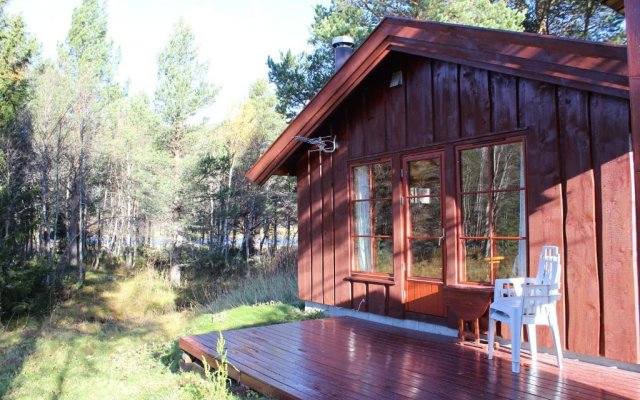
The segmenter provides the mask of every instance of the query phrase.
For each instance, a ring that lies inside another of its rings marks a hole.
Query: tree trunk
[[[272,255],[276,253],[277,249],[278,241],[278,234],[277,230],[278,224],[277,211],[275,211],[274,219],[273,224],[273,245],[271,253]]]
[[[229,206],[231,199],[231,191],[233,180],[233,176],[235,164],[235,154],[231,158],[231,164],[229,170],[228,180],[227,185],[227,190],[228,190],[226,199],[225,204],[224,216],[223,229],[222,235],[225,241],[223,244],[223,252],[226,264],[228,257],[229,244],[227,242],[227,233],[229,213]]]
[[[78,177],[77,173],[73,180],[73,184],[71,195],[69,199],[69,223],[67,231],[67,256],[68,264],[73,267],[78,267],[78,245],[79,229],[78,225],[79,209]]]

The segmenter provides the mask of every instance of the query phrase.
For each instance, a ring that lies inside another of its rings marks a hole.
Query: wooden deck
[[[563,371],[554,366],[554,357],[542,353],[537,363],[532,366],[526,351],[523,355],[521,374],[512,374],[509,350],[499,350],[494,360],[487,360],[486,346],[461,345],[451,338],[397,328],[352,318],[339,317],[243,329],[223,333],[227,346],[228,360],[236,369],[230,367],[230,376],[244,384],[264,394],[280,398],[319,399],[562,399],[640,399],[640,373],[565,359]],[[180,348],[194,357],[213,363],[218,333],[200,335],[180,338]]]

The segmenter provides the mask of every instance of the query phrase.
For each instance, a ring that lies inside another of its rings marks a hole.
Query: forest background
[[[244,173],[330,77],[333,73],[332,36],[351,35],[359,45],[385,15],[390,15],[620,43],[624,40],[624,18],[595,0],[445,0],[392,1],[333,0],[327,5],[317,4],[310,29],[309,52],[281,51],[279,58],[268,58],[269,76],[254,82],[241,105],[222,122],[211,125],[198,113],[215,102],[218,86],[207,80],[208,65],[199,58],[194,33],[183,18],[167,29],[173,32],[157,59],[157,82],[154,96],[129,95],[127,85],[115,81],[119,58],[109,34],[107,7],[101,0],[84,0],[73,12],[71,25],[55,59],[41,59],[37,39],[28,33],[21,17],[6,13],[7,0],[0,0],[0,323],[24,314],[48,313],[60,298],[67,298],[83,284],[87,271],[115,265],[131,268],[146,264],[166,273],[177,287],[197,275],[202,283],[182,305],[191,304],[253,275],[283,269],[295,271],[296,217],[295,180],[284,177],[274,178],[261,187],[244,179]]]

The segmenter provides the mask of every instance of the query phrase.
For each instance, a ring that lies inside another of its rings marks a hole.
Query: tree
[[[158,143],[162,149],[170,152],[174,159],[173,184],[174,195],[171,206],[171,222],[170,229],[172,237],[171,264],[171,275],[173,280],[179,279],[179,270],[177,265],[173,262],[174,258],[179,258],[179,252],[176,247],[179,236],[179,227],[185,212],[182,193],[184,189],[181,184],[181,180],[184,169],[182,162],[185,139],[198,128],[199,124],[192,122],[196,114],[205,107],[212,104],[219,89],[207,80],[208,64],[199,60],[195,37],[191,29],[181,17],[175,25],[166,45],[158,57],[158,82],[154,102],[156,112],[160,118],[161,124],[157,137]]]
[[[508,7],[504,1],[478,0],[460,0],[452,3],[442,0],[397,1],[385,0],[366,1],[360,0],[333,0],[328,7],[317,5],[308,43],[314,48],[310,53],[293,54],[289,51],[280,53],[280,61],[268,57],[269,80],[275,84],[278,101],[277,109],[289,119],[293,118],[321,88],[333,74],[333,51],[331,45],[331,39],[336,36],[349,35],[355,38],[356,46],[362,42],[386,15],[390,15],[510,30],[522,30],[523,13]]]
[[[15,119],[20,109],[27,102],[28,91],[27,68],[34,55],[36,47],[35,41],[26,33],[23,20],[19,17],[7,15],[4,10],[8,0],[0,0],[0,124],[0,128],[4,127]]]
[[[47,271],[51,272],[53,265],[53,244],[58,238],[59,229],[54,229],[63,211],[61,201],[64,197],[64,191],[62,185],[64,158],[66,151],[69,116],[73,103],[72,90],[69,86],[70,81],[65,78],[55,66],[50,63],[45,63],[36,70],[32,79],[34,90],[29,106],[29,112],[31,116],[33,133],[32,143],[34,152],[33,169],[34,179],[38,182],[40,199],[38,204],[40,217],[38,235],[38,252],[40,256],[46,257]]]
[[[624,23],[624,16],[607,7],[597,0],[509,0],[510,6],[525,13],[526,17],[524,25],[526,31],[542,34],[570,37],[586,40],[622,42],[625,38]]]
[[[201,138],[212,137],[207,147],[197,144],[188,152],[197,156],[187,173],[188,183],[185,189],[189,194],[185,207],[190,218],[190,230],[194,236],[204,237],[208,233],[210,250],[220,249],[225,261],[236,242],[235,237],[242,236],[242,254],[247,264],[256,252],[256,238],[262,234],[262,243],[270,236],[273,247],[278,235],[277,226],[290,228],[295,222],[295,213],[291,182],[283,178],[271,180],[268,185],[258,187],[245,179],[244,173],[256,160],[285,126],[284,118],[275,110],[277,100],[265,79],[252,83],[248,96],[234,116],[208,133],[200,134]]]
[[[5,300],[15,282],[7,282],[7,273],[22,268],[30,253],[30,235],[34,228],[35,214],[33,198],[35,194],[28,175],[31,152],[30,140],[31,134],[29,117],[25,110],[29,95],[28,67],[34,56],[35,50],[35,42],[25,31],[22,19],[5,13],[6,0],[0,0],[0,317],[2,317]]]
[[[181,156],[184,136],[195,127],[188,120],[203,108],[213,103],[218,90],[214,85],[207,81],[208,64],[198,60],[198,50],[195,43],[195,37],[191,29],[181,17],[174,26],[173,31],[165,47],[158,56],[158,82],[154,102],[155,108],[163,123],[163,130],[159,138],[162,144],[167,147],[178,160]]]
[[[85,0],[73,11],[71,27],[64,45],[59,49],[61,64],[67,78],[73,80],[74,96],[69,125],[71,132],[72,141],[75,145],[71,150],[71,174],[70,178],[71,193],[68,209],[68,260],[70,265],[78,267],[78,275],[81,282],[84,278],[84,249],[86,226],[86,183],[88,171],[88,158],[93,137],[102,129],[101,112],[113,97],[118,94],[118,88],[112,81],[118,61],[113,49],[113,43],[107,36],[107,15],[105,3],[98,0]]]

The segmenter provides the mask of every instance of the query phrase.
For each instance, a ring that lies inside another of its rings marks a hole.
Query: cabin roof
[[[487,70],[617,97],[629,98],[626,46],[596,43],[527,33],[512,32],[392,17],[386,17],[346,62],[281,134],[266,152],[251,168],[246,175],[252,181],[262,185],[272,175],[291,174],[292,157],[302,143],[292,139],[296,136],[310,137],[331,114],[390,53],[395,52],[415,55],[437,60],[461,64]]]
[[[616,11],[622,14],[625,14],[625,7],[624,0],[601,0],[601,4],[602,3],[610,7]]]

